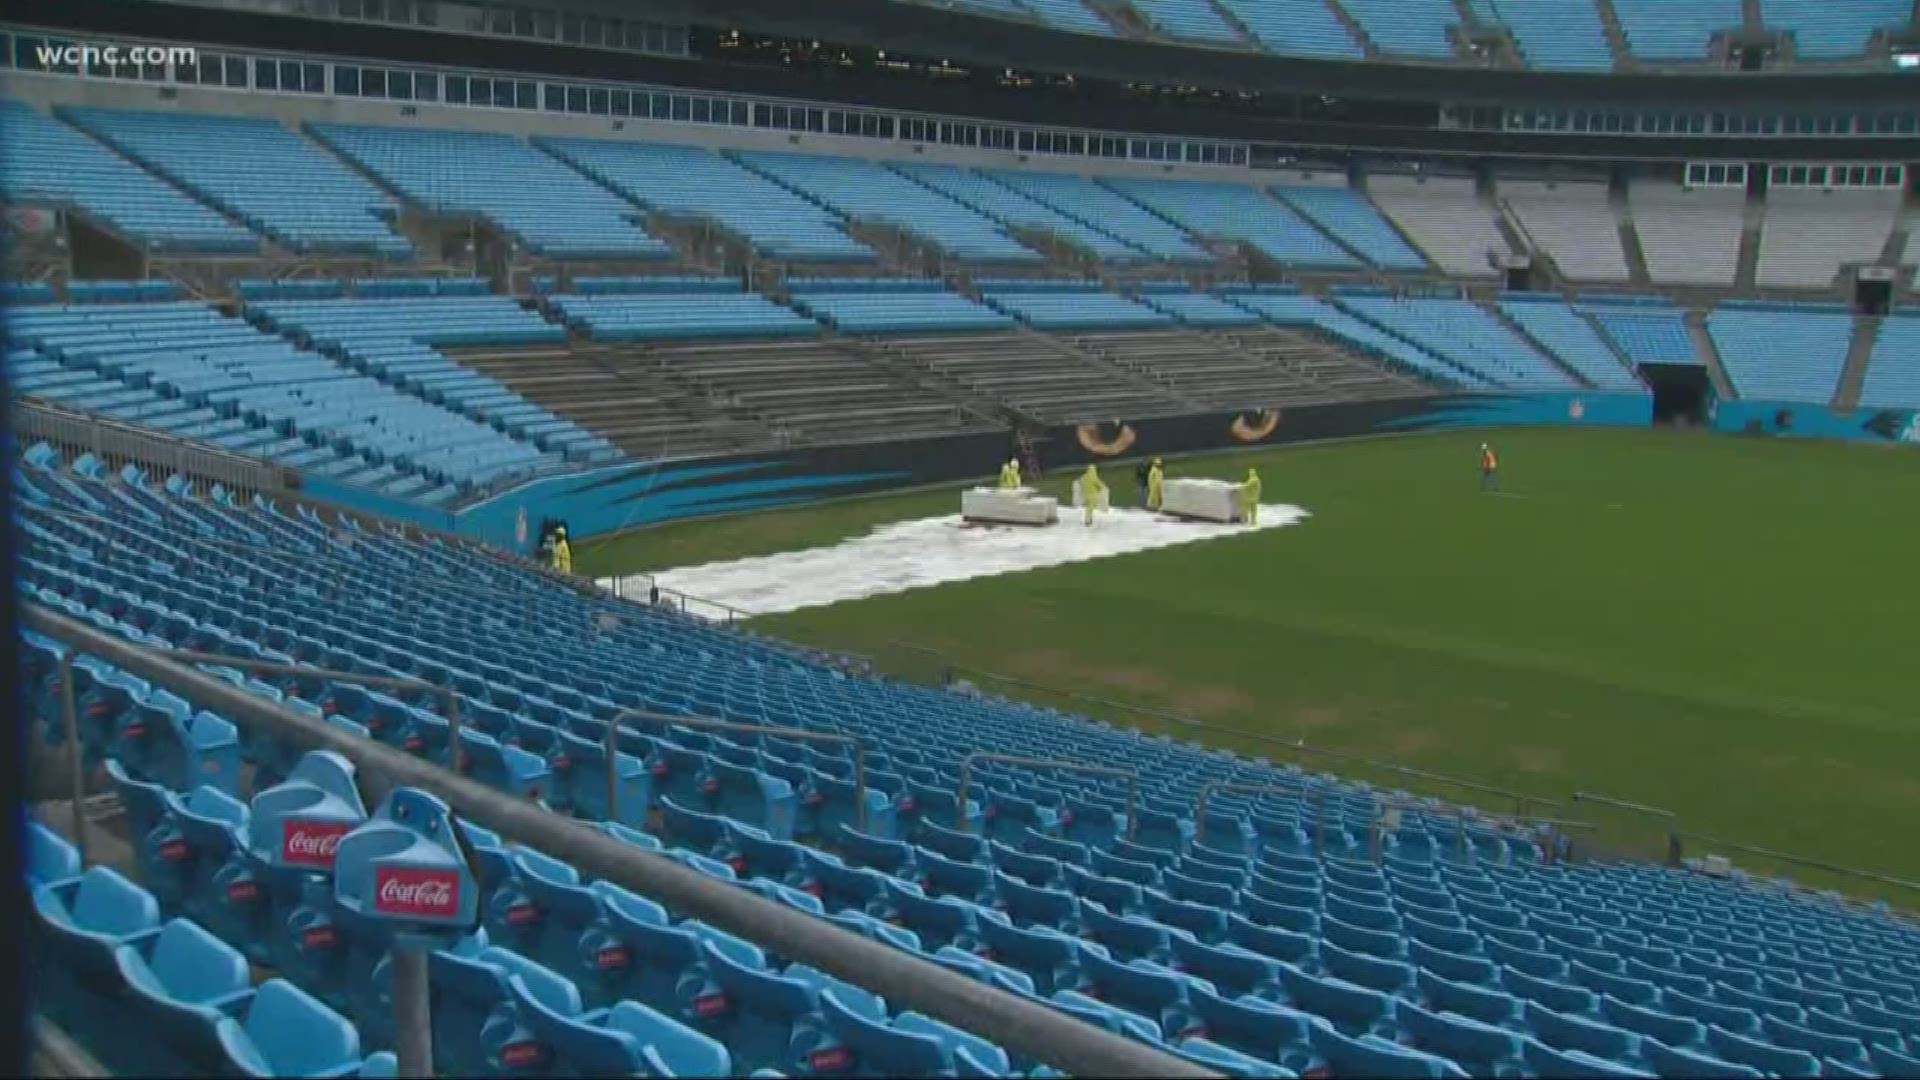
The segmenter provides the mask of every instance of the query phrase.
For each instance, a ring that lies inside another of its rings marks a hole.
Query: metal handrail
[[[1045,769],[1124,778],[1129,782],[1126,806],[1127,838],[1131,842],[1137,833],[1137,812],[1139,780],[1137,771],[1057,759],[1048,759],[990,752],[974,752],[962,759],[956,791],[956,827],[966,832],[966,807],[973,766],[978,762],[991,762],[1020,765],[1037,769]]]
[[[1816,859],[1786,853],[1703,834],[1676,831],[1675,836],[1682,840],[1702,842],[1765,858],[1834,874],[1910,890],[1920,896],[1920,881],[1907,880],[1876,872],[1841,866]]]
[[[1074,1075],[1199,1078],[1214,1075],[1191,1062],[1090,1025],[1040,1003],[994,987],[747,890],[725,884],[678,863],[389,747],[296,713],[217,678],[30,601],[18,607],[24,626],[77,650],[97,655],[124,671],[243,724],[260,727],[308,747],[336,751],[360,769],[381,773],[397,786],[419,787],[443,799],[455,813],[503,836],[575,865],[584,875],[600,878],[655,900],[685,916],[759,943],[769,950],[866,988],[892,1001],[1005,1045],[1013,1053],[1052,1064]]]
[[[1194,814],[1196,843],[1204,842],[1206,831],[1206,808],[1214,792],[1262,795],[1275,795],[1297,798],[1305,794],[1305,783],[1293,787],[1238,783],[1223,781],[1210,781],[1202,785],[1196,800]],[[1317,786],[1313,791],[1316,814],[1314,848],[1316,859],[1324,851],[1325,816],[1325,789]]]
[[[1668,834],[1667,863],[1668,867],[1679,868],[1683,857],[1683,843],[1679,829],[1678,815],[1672,810],[1647,805],[1592,792],[1576,791],[1570,795],[1570,801],[1576,803],[1585,802],[1622,810],[1632,813],[1666,820]]]
[[[616,735],[622,723],[628,720],[641,720],[669,727],[680,726],[704,730],[725,730],[748,734],[770,735],[806,741],[839,743],[852,746],[854,752],[856,824],[864,832],[867,825],[866,749],[860,738],[844,734],[820,732],[800,728],[753,724],[708,718],[656,713],[644,710],[623,710],[608,722],[607,744],[609,809],[617,806],[617,772],[615,767]]]

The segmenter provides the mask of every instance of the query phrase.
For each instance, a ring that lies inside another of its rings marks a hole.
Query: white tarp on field
[[[719,603],[756,614],[772,614],[945,583],[1016,572],[1293,525],[1308,517],[1306,509],[1290,505],[1262,505],[1257,525],[1179,521],[1136,509],[1116,509],[1100,514],[1092,527],[1084,526],[1079,511],[1062,506],[1060,523],[1047,527],[965,525],[958,515],[896,523],[833,546],[675,569],[655,575],[661,589]],[[623,581],[625,596],[645,596],[648,583],[643,576]]]

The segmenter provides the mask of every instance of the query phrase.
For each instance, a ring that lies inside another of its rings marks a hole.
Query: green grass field
[[[1180,709],[1198,720],[1346,749],[1558,799],[1580,788],[1674,809],[1687,829],[1920,879],[1920,716],[1913,581],[1920,579],[1920,455],[1874,448],[1648,432],[1530,430],[1496,433],[1508,498],[1477,491],[1477,434],[1430,435],[1295,448],[1172,463],[1174,475],[1236,475],[1258,465],[1268,501],[1299,503],[1314,515],[1297,527],[756,619],[762,631],[886,658],[900,639],[943,651],[962,665],[1156,707]],[[884,522],[953,512],[948,489],[671,526],[582,547],[578,563],[591,573],[630,572],[832,543]],[[1651,840],[1656,831],[1617,815],[1570,808],[1606,826],[1610,838]],[[1271,744],[1213,735],[1211,741],[1283,759]],[[1107,470],[1117,499],[1132,499],[1131,467]],[[1915,905],[1920,897],[1855,886]]]

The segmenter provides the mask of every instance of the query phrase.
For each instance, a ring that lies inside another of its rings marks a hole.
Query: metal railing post
[[[1323,785],[1315,789],[1315,802],[1316,812],[1314,842],[1314,853],[1316,860],[1324,858],[1327,810],[1326,803],[1326,793]]]
[[[87,823],[83,805],[85,794],[85,775],[84,754],[80,739],[73,673],[75,650],[69,646],[61,655],[59,667],[59,690],[62,722],[70,758],[71,790],[74,843],[83,865],[89,860]]]
[[[725,730],[746,734],[769,735],[805,741],[828,742],[849,745],[853,749],[856,797],[855,817],[857,826],[864,832],[868,823],[865,745],[858,737],[844,734],[819,732],[798,728],[752,724],[701,717],[681,716],[628,709],[617,714],[609,720],[609,740],[617,738],[613,733],[627,720],[639,720],[667,727],[680,726],[701,730]],[[613,756],[608,754],[609,792],[614,790],[617,783],[614,772]]]
[[[1209,781],[1203,784],[1196,798],[1194,814],[1196,843],[1204,843],[1207,826],[1207,809],[1213,795],[1218,791],[1236,794],[1273,795],[1298,799],[1303,793],[1303,789],[1272,785],[1245,784],[1226,781]]]
[[[975,762],[995,762],[1039,769],[1074,772],[1086,775],[1120,777],[1128,782],[1128,792],[1126,805],[1127,825],[1127,840],[1131,843],[1137,834],[1137,817],[1139,780],[1137,771],[1089,764],[1060,759],[1048,759],[987,752],[977,752],[966,755],[961,764],[956,794],[956,828],[966,832],[966,808],[972,770]]]
[[[1633,813],[1665,820],[1668,838],[1667,866],[1678,869],[1682,862],[1682,842],[1677,814],[1670,810],[1590,792],[1576,791],[1570,795],[1570,802],[1587,802],[1611,807]]]
[[[408,1078],[432,1078],[434,1074],[428,951],[423,948],[402,948],[397,945],[391,952],[393,964],[392,984],[394,1003],[395,1043],[398,1076]]]

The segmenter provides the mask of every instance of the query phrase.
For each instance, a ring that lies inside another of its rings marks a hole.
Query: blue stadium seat
[[[222,1019],[216,1033],[224,1058],[220,1065],[221,1071],[249,1077],[346,1077],[358,1075],[368,1063],[360,1056],[359,1036],[353,1024],[283,978],[266,981],[246,1001],[243,1017]]]

